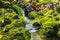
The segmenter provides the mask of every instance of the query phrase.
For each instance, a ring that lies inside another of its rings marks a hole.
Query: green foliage
[[[28,15],[30,19],[31,17],[33,19],[37,17],[37,12],[33,11],[34,12],[30,12]]]
[[[50,2],[50,0],[40,0],[38,1],[42,4],[45,4]]]
[[[56,11],[59,13],[60,13],[60,5],[56,7]]]
[[[4,23],[5,25],[10,24],[11,24],[11,20],[6,18],[4,18]]]
[[[0,7],[4,8],[2,7],[6,8],[10,8],[12,5],[13,4],[18,0],[0,0]]]
[[[16,4],[12,4],[10,7],[10,4],[11,4],[13,0],[11,0],[11,3],[10,0],[6,1],[1,0],[0,2],[2,2],[0,3],[4,5],[2,6],[1,4],[0,8],[1,6],[0,11],[0,40],[30,40],[30,34],[25,28],[26,22],[23,20],[24,18],[22,14],[22,9]],[[6,3],[9,4],[8,6],[5,6]]]
[[[29,16],[34,18],[32,21],[33,25],[37,28],[38,28],[40,34],[42,34],[48,37],[57,37],[55,36],[59,35],[59,32],[58,31],[60,27],[60,14],[54,10],[51,10],[46,8],[44,9],[37,12],[36,13],[38,15],[36,15],[38,17],[34,17],[35,15],[31,15],[34,14],[33,12],[30,13],[32,14],[28,14],[33,16]],[[57,33],[58,33],[58,34],[57,35]],[[58,36],[58,37],[59,37],[60,36]]]
[[[11,4],[9,3],[13,3],[17,1],[18,0],[0,0],[1,1],[5,4],[7,3]]]
[[[7,9],[1,8],[0,12],[1,12],[1,16],[0,16],[1,18],[4,18],[0,21],[0,29],[1,31],[0,31],[0,38],[1,40],[30,40],[30,33],[25,29],[25,26],[26,24],[24,20],[20,18],[20,15],[17,14],[13,9],[9,9],[8,7]],[[21,16],[22,18],[23,16]],[[17,17],[19,17],[17,18]],[[2,32],[4,32],[2,33]],[[3,34],[1,35],[1,34]],[[2,21],[3,20],[3,21]],[[3,27],[3,28],[2,27]],[[2,29],[1,28],[2,28]],[[2,36],[3,35],[3,36]],[[7,36],[8,35],[8,36]]]
[[[15,3],[12,7],[18,14],[18,15],[22,16],[22,9],[16,4]]]
[[[25,26],[26,26],[26,22],[24,21],[24,18],[22,14],[22,8],[21,9],[18,3],[19,1],[22,1],[26,3],[28,3],[30,0],[18,0],[18,2],[17,2],[17,0],[0,0],[0,40],[30,40],[30,37],[31,37],[30,33],[25,29]],[[38,29],[38,32],[41,34],[45,35],[46,37],[60,37],[60,5],[56,7],[56,10],[54,9],[54,10],[50,10],[51,9],[45,8],[46,9],[40,10],[40,11],[33,11],[28,14],[28,17],[31,19],[32,19],[32,22],[35,28],[36,27]],[[56,2],[56,0],[32,0],[32,2],[36,2],[38,4],[39,3],[39,4],[47,4],[47,3]],[[21,7],[29,6],[24,4],[24,6]],[[17,4],[16,3],[17,3]]]
[[[32,0],[32,2],[35,2],[39,4],[45,4],[53,2],[56,2],[58,0]]]
[[[0,38],[4,37],[2,36],[4,35],[0,35]]]
[[[26,3],[30,1],[31,0],[24,0],[25,3],[26,1]]]
[[[27,33],[27,31],[25,30],[25,28],[22,27],[14,27],[10,29],[8,31],[7,30],[3,31],[6,32],[7,34],[3,35],[3,37],[1,38],[1,40],[15,40],[16,39],[16,40],[30,40],[30,36],[28,36],[30,33]],[[7,29],[7,28],[6,28]],[[8,36],[7,36],[8,35]]]

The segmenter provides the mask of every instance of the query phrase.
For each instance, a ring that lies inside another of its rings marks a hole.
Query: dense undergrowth
[[[13,0],[8,1],[0,0],[0,40],[30,40],[30,34],[25,28],[26,22],[24,21],[24,17],[22,16],[22,12],[20,7],[16,4],[13,2],[17,2],[15,1],[11,1]]]
[[[46,38],[44,39],[49,40],[51,39],[45,39],[48,38],[52,38],[51,40],[54,38],[56,38],[55,40],[60,40],[58,39],[57,38],[58,38],[60,38],[60,4],[53,9],[45,8],[41,10],[35,11],[33,11],[29,12],[28,16],[31,20],[32,18],[33,25],[38,29],[38,33],[41,35],[44,35]]]

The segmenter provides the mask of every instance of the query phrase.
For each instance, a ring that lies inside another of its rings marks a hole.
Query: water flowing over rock
[[[27,21],[26,28],[31,34],[31,39],[29,40],[41,40],[40,36],[38,35],[36,31],[37,31],[37,28],[34,28],[34,27],[31,21],[28,17],[25,16],[24,10],[22,10],[25,22],[26,21]]]
[[[26,28],[29,32],[36,32],[37,30],[37,29],[33,27],[33,25],[31,21],[27,16],[26,18],[24,11],[22,10],[25,22],[26,21],[27,21]]]

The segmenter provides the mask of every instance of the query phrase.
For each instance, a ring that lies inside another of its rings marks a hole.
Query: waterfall
[[[38,30],[35,28],[34,27],[31,20],[27,17],[26,18],[24,10],[22,10],[24,18],[24,20],[29,24],[26,24],[26,28],[25,26],[26,30],[27,30],[31,33],[32,32],[36,32]]]
[[[24,18],[24,21],[28,22],[27,23],[25,27],[27,31],[28,30],[31,34],[31,39],[29,40],[42,40],[36,31],[37,31],[37,28],[34,28],[34,27],[31,20],[27,17],[26,18],[24,10],[22,10]]]

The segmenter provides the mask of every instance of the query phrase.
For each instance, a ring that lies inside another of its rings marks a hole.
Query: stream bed
[[[36,33],[38,32],[35,32],[31,33],[31,40],[42,40],[39,35],[39,34]]]

